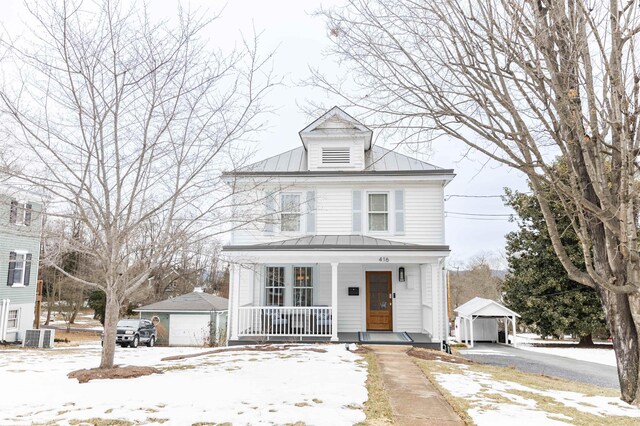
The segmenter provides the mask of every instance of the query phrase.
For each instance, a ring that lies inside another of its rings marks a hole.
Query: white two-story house
[[[426,346],[439,346],[446,337],[448,320],[444,274],[444,259],[449,253],[444,230],[444,188],[454,177],[453,170],[441,168],[372,144],[372,131],[339,108],[334,107],[299,132],[302,146],[254,164],[224,174],[236,197],[236,227],[223,251],[231,261],[229,344],[274,340],[326,340],[342,342],[403,342]]]

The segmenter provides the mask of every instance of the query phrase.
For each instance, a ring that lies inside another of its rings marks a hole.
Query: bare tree
[[[5,132],[16,155],[9,172],[26,184],[46,188],[52,199],[47,214],[80,224],[84,238],[74,239],[60,235],[59,250],[45,253],[43,260],[71,279],[106,292],[105,334],[100,368],[112,368],[119,306],[150,277],[151,273],[178,249],[224,231],[231,202],[227,184],[220,177],[221,170],[246,158],[253,135],[262,127],[263,97],[274,83],[269,69],[270,55],[261,58],[257,51],[257,36],[230,52],[207,48],[205,30],[217,21],[182,9],[168,21],[156,22],[140,3],[112,2],[53,1],[28,3],[33,29],[31,36],[7,46],[10,52],[3,65],[5,80],[0,91],[0,111]],[[60,267],[61,252],[79,252],[96,270],[92,279],[76,276]]]
[[[638,155],[640,147],[640,78],[639,59],[640,5],[638,0],[612,0],[601,2],[586,0],[436,0],[425,2],[406,0],[351,0],[346,7],[323,11],[334,43],[333,49],[350,79],[344,86],[316,72],[313,82],[361,108],[361,112],[378,118],[380,126],[401,130],[415,142],[446,135],[463,141],[479,153],[523,172],[531,183],[547,223],[554,250],[572,280],[596,290],[602,302],[614,342],[623,400],[639,405],[640,254],[638,244]],[[585,270],[574,266],[561,241],[561,235],[541,187],[547,186],[560,198],[584,249]],[[553,164],[560,155],[567,164],[565,170],[554,169]]]
[[[482,297],[501,302],[501,287],[503,280],[499,275],[499,271],[492,270],[489,255],[482,253],[471,258],[463,268],[452,268],[449,272],[451,300],[452,308],[454,309],[467,302],[475,297]]]

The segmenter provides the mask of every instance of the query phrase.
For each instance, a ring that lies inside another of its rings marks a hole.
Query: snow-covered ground
[[[624,403],[618,397],[600,396],[589,396],[581,393],[555,390],[541,390],[510,381],[498,380],[489,374],[470,370],[468,366],[457,364],[449,364],[460,371],[453,373],[437,373],[433,375],[438,383],[455,397],[464,399],[470,403],[469,415],[478,426],[512,426],[516,421],[520,426],[529,425],[564,425],[571,424],[571,418],[562,414],[547,412],[540,408],[536,400],[523,396],[522,392],[548,398],[559,404],[596,416],[604,418],[611,416],[625,416],[633,419],[637,418],[640,425],[640,409]]]
[[[616,361],[614,352],[610,345],[602,345],[602,348],[550,347],[543,346],[546,344],[551,344],[555,345],[562,344],[564,345],[575,344],[576,342],[564,340],[541,340],[538,335],[528,334],[519,334],[516,341],[520,349],[565,357],[573,359],[597,363],[616,367]]]
[[[130,379],[94,380],[80,385],[77,380],[67,378],[67,373],[79,369],[96,367],[99,363],[100,345],[48,350],[0,350],[0,383],[11,383],[11,391],[0,396],[0,425],[20,425],[40,423],[67,425],[71,420],[106,419],[124,419],[145,424],[185,425],[199,422],[245,424],[282,424],[300,422],[307,424],[353,424],[365,419],[361,405],[368,399],[365,384],[367,373],[361,357],[348,351],[341,345],[296,346],[284,351],[267,352],[254,350],[227,352],[167,362],[160,359],[167,356],[203,352],[198,348],[116,348],[116,364],[152,366],[160,369],[169,368],[165,373]],[[327,352],[310,351],[309,348],[321,349]]]

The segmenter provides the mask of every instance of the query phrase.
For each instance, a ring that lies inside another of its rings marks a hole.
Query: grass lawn
[[[384,384],[380,372],[378,363],[375,354],[366,348],[361,348],[358,352],[365,358],[362,362],[366,362],[368,377],[367,375],[366,386],[368,394],[368,399],[364,404],[364,411],[366,416],[366,420],[359,424],[372,426],[381,425],[393,425],[392,411]]]
[[[438,388],[467,423],[480,425],[507,422],[509,418],[518,418],[539,424],[608,425],[640,425],[640,409],[626,404],[619,399],[619,393],[614,390],[556,378],[522,372],[515,369],[471,363],[454,357],[439,354],[435,356],[425,356],[415,360],[425,374]]]

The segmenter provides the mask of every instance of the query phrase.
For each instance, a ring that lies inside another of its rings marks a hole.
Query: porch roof
[[[250,245],[228,245],[223,247],[223,251],[229,252],[242,251],[314,251],[336,250],[355,251],[378,251],[382,250],[387,251],[438,252],[449,251],[449,245],[423,245],[400,242],[367,236],[357,235],[314,235],[266,243]]]

